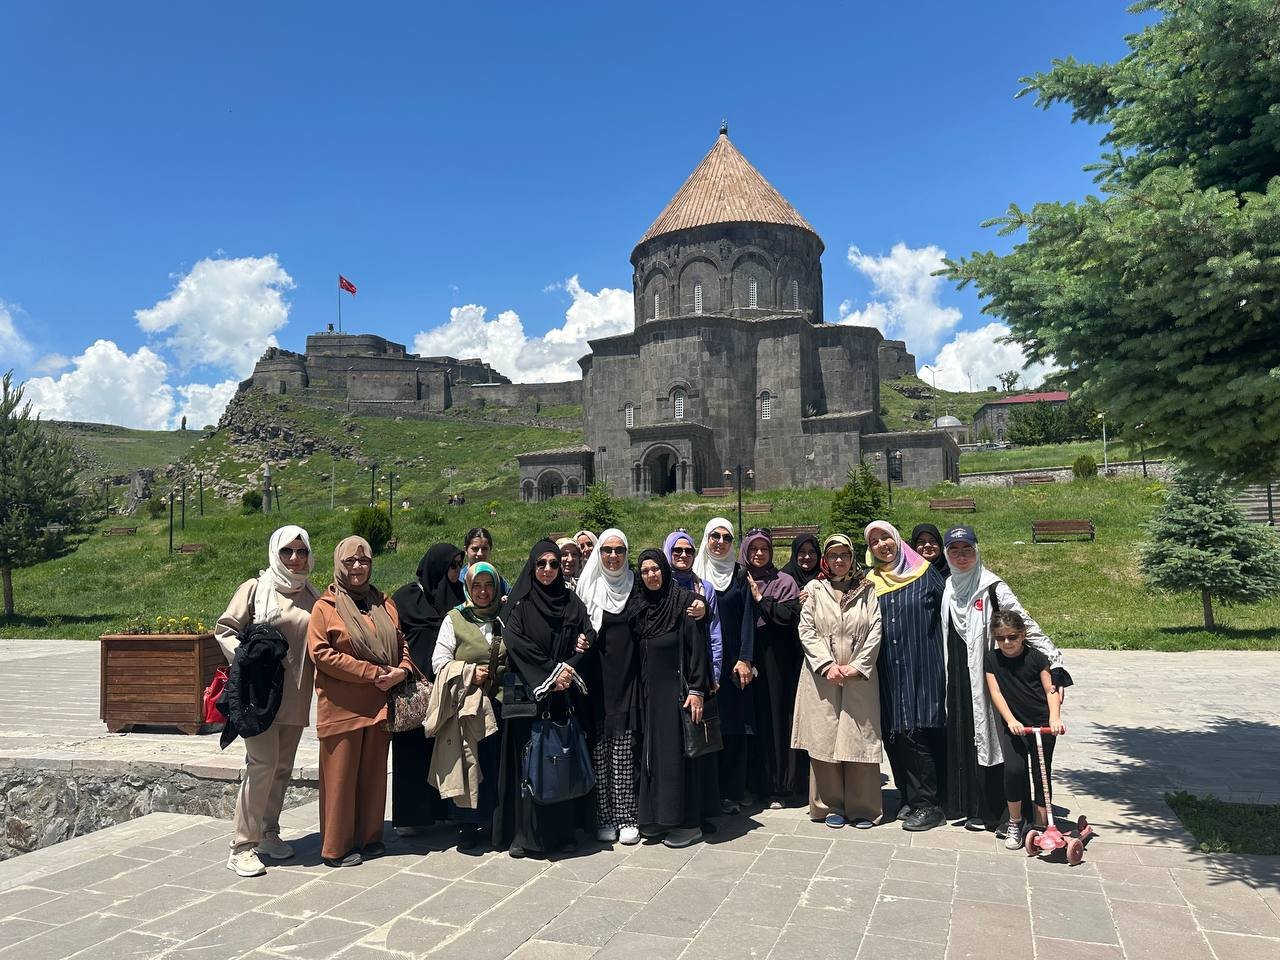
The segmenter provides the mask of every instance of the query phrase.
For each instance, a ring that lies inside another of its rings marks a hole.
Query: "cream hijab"
[[[364,537],[352,536],[341,541],[334,551],[334,580],[330,589],[334,592],[337,610],[350,636],[356,655],[368,662],[396,667],[400,659],[396,627],[383,605],[384,597],[371,583],[371,579],[358,588],[353,587],[344,561],[361,554],[372,559],[373,551]],[[358,601],[366,604],[368,608],[367,620],[358,605]]]
[[[634,581],[634,573],[630,566],[629,542],[623,531],[610,527],[599,535],[596,548],[591,554],[577,580],[576,593],[586,606],[594,628],[600,630],[604,612],[620,613],[624,608],[632,592]],[[622,569],[615,574],[603,567],[601,546],[612,538],[618,538],[627,548],[628,553]]]
[[[731,583],[736,563],[736,553],[731,546],[724,557],[717,557],[709,550],[709,535],[717,528],[723,528],[734,534],[734,527],[730,521],[721,517],[714,517],[705,525],[703,537],[693,564],[692,571],[695,577],[709,581],[717,591],[725,591]]]
[[[293,596],[302,591],[308,592],[313,600],[319,596],[319,591],[308,581],[315,564],[308,533],[303,527],[289,524],[276,530],[270,537],[267,557],[268,567],[260,571],[254,596],[255,623],[271,623],[280,616],[281,610],[279,599],[281,594]],[[279,557],[280,550],[296,539],[300,540],[309,552],[305,573],[295,575]]]

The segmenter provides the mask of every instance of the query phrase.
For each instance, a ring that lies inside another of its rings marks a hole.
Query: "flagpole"
[[[341,276],[340,276],[337,290],[338,304],[338,330],[340,334],[342,331],[341,306],[342,298]]]

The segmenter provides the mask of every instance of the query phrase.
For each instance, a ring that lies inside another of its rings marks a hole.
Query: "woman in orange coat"
[[[380,856],[385,850],[382,841],[386,794],[389,735],[385,727],[389,691],[414,673],[393,601],[371,585],[372,550],[365,539],[352,536],[339,543],[334,554],[334,581],[314,605],[308,633],[308,650],[315,667],[319,761],[321,856],[330,867],[359,865],[362,858]]]

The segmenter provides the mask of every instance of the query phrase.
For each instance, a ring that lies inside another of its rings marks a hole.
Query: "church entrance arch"
[[[538,500],[543,501],[549,500],[562,494],[564,483],[562,475],[555,471],[546,471],[538,478]]]
[[[658,445],[646,452],[642,468],[642,474],[648,485],[648,494],[663,496],[680,491],[682,485],[682,479],[680,475],[680,457],[676,450],[666,445]]]

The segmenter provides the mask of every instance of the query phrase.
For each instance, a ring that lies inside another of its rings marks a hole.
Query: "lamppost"
[[[379,465],[377,461],[373,461],[370,466],[371,478],[371,486],[370,507],[376,507],[376,472]]]
[[[1106,416],[1104,411],[1097,415],[1102,423],[1102,436],[1104,465],[1104,476],[1109,472],[1109,466],[1107,444]]]
[[[272,501],[273,491],[270,467],[269,463],[264,463],[263,474],[263,513],[269,513],[272,508]]]
[[[1140,447],[1140,454],[1142,465],[1142,474],[1145,479],[1148,475],[1145,454],[1145,441],[1143,435],[1143,431],[1145,427],[1145,422],[1140,422],[1135,424],[1134,428],[1137,433]]]
[[[734,481],[736,486],[738,513],[738,531],[740,537],[743,532],[743,514],[742,491],[743,474],[744,468],[740,463],[732,470],[726,469],[723,475],[726,482]],[[746,468],[746,479],[754,481],[754,469]]]
[[[198,472],[197,477],[199,489],[199,513],[200,517],[204,517],[203,500],[203,472]]]
[[[185,530],[185,500],[187,477],[184,475],[181,480],[181,492],[180,503],[181,501],[180,525],[181,529]]]
[[[174,516],[174,504],[175,492],[171,487],[169,498],[169,554],[171,555],[173,551],[173,538]]]
[[[393,471],[389,471],[386,477],[389,486],[388,507],[388,517],[390,526],[393,528],[394,520],[394,484],[396,477]]]
[[[888,504],[892,510],[893,504],[893,497],[892,490],[893,474],[895,466],[900,469],[902,458],[901,450],[890,451],[887,447],[884,454],[886,465],[886,477]],[[874,459],[878,464],[883,457],[877,451],[874,455]]]

